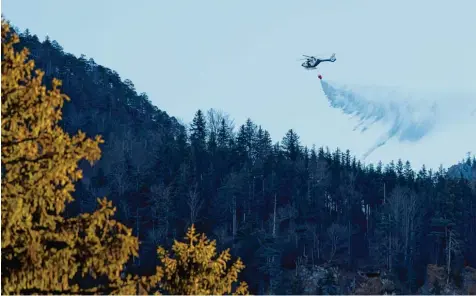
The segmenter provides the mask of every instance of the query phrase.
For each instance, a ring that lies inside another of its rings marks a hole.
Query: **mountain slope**
[[[102,159],[92,167],[83,163],[85,179],[76,185],[75,203],[68,209],[70,213],[91,211],[98,196],[108,196],[117,208],[117,218],[132,228],[141,241],[140,256],[126,266],[143,274],[154,272],[157,261],[156,245],[168,246],[177,238],[182,237],[188,225],[194,223],[200,231],[217,240],[217,248],[221,250],[230,247],[234,255],[241,257],[246,266],[243,275],[253,294],[302,294],[306,290],[308,277],[300,271],[316,267],[347,273],[362,270],[387,270],[407,293],[415,290],[425,279],[427,264],[446,261],[444,234],[442,226],[455,225],[452,230],[465,237],[460,242],[460,255],[452,259],[455,266],[476,265],[473,247],[476,243],[476,229],[469,227],[476,216],[476,188],[474,184],[458,178],[448,178],[445,169],[412,171],[411,164],[400,160],[387,164],[363,165],[347,150],[303,147],[296,131],[289,130],[280,142],[273,144],[269,133],[249,119],[235,130],[227,117],[219,113],[197,111],[192,124],[185,127],[150,103],[145,94],[138,95],[131,81],[121,81],[118,74],[83,57],[77,58],[64,52],[55,41],[39,42],[35,36],[23,33],[21,46],[29,46],[38,67],[46,71],[48,81],[54,76],[63,80],[62,90],[73,100],[65,105],[62,124],[67,131],[85,130],[90,135],[103,134]],[[340,285],[335,272],[330,272],[311,293],[318,294],[323,291],[341,294],[353,293],[351,284]],[[389,253],[386,248],[389,240],[396,242]]]
[[[102,196],[109,195],[116,201],[134,187],[136,191],[147,178],[159,178],[171,180],[173,171],[178,169],[178,164],[174,164],[179,149],[178,144],[185,134],[185,128],[174,118],[152,105],[146,94],[137,94],[130,79],[122,81],[117,72],[96,64],[92,59],[87,60],[84,56],[78,58],[63,51],[58,42],[47,40],[41,42],[27,32],[20,35],[21,42],[16,46],[28,48],[37,66],[45,71],[45,82],[55,77],[63,81],[62,89],[72,100],[63,107],[63,120],[59,123],[67,132],[74,133],[79,129],[90,135],[102,134],[106,144],[101,145],[102,156],[98,163],[92,167],[85,163],[81,166],[84,172],[84,177],[78,186],[76,196],[82,196],[79,211],[89,210],[94,207],[95,199],[91,191]],[[102,186],[97,186],[99,176],[107,176],[115,186],[104,186],[104,180]],[[148,175],[139,174],[147,171],[154,172]],[[157,161],[163,165],[157,166]]]
[[[460,163],[452,166],[448,168],[448,175],[453,178],[459,178],[461,177],[466,179],[470,181],[476,181],[476,160],[473,156],[473,160],[471,160],[468,156],[467,160]]]

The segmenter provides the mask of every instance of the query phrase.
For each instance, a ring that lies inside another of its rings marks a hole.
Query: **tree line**
[[[74,217],[64,217],[65,205],[73,200],[74,182],[82,178],[82,172],[77,163],[83,158],[92,164],[100,158],[99,144],[104,142],[98,134],[93,141],[80,131],[72,137],[56,124],[62,117],[61,111],[64,101],[71,99],[60,92],[61,82],[54,78],[51,82],[51,89],[47,89],[42,83],[44,72],[35,68],[34,60],[28,60],[28,48],[16,52],[13,46],[19,42],[18,35],[10,30],[9,24],[2,19],[2,197],[2,294],[9,294],[106,294],[162,294],[231,294],[248,294],[246,282],[237,283],[238,273],[245,267],[239,258],[232,265],[227,264],[231,257],[227,249],[217,256],[215,242],[202,235],[197,234],[193,224],[189,227],[185,242],[174,241],[172,253],[161,247],[156,248],[161,264],[157,266],[154,275],[144,276],[129,273],[123,268],[133,256],[137,256],[139,241],[128,227],[112,218],[116,210],[107,198],[97,199],[98,207],[91,213],[82,213]]]
[[[301,294],[304,288],[297,270],[311,266],[323,266],[353,271],[365,268],[385,270],[401,283],[402,292],[414,292],[424,284],[428,264],[444,265],[448,278],[458,282],[463,266],[476,266],[476,257],[472,250],[476,240],[476,159],[470,156],[448,171],[441,167],[435,171],[423,167],[415,170],[408,161],[399,160],[385,164],[363,164],[347,150],[303,146],[296,131],[290,129],[280,142],[274,142],[266,129],[249,119],[238,127],[227,113],[211,109],[205,112],[198,109],[191,124],[184,124],[152,105],[146,94],[138,94],[130,80],[122,80],[116,72],[96,64],[93,60],[66,54],[59,44],[48,39],[42,42],[25,30],[16,48],[28,47],[38,67],[44,69],[46,86],[54,76],[63,82],[62,89],[72,100],[63,106],[63,119],[58,123],[67,133],[74,134],[80,130],[91,136],[102,135],[105,143],[98,143],[103,153],[93,166],[84,161],[78,162],[84,178],[75,184],[74,201],[65,208],[66,218],[95,212],[97,197],[107,196],[117,207],[116,220],[132,229],[132,233],[140,242],[137,258],[124,264],[127,271],[145,277],[153,275],[161,261],[157,256],[157,245],[172,247],[175,239],[183,237],[192,225],[216,240],[219,251],[230,247],[232,255],[240,257],[246,266],[241,275],[252,293]],[[4,102],[2,84],[2,119]]]

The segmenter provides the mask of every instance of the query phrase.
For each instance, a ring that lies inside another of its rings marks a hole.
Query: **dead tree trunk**
[[[232,230],[233,240],[235,239],[237,232],[237,215],[236,196],[233,196],[232,213]]]
[[[273,220],[273,227],[272,234],[273,238],[276,238],[276,213],[277,201],[277,197],[275,193],[274,198],[274,203]]]

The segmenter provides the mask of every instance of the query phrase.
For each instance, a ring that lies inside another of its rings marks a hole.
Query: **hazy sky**
[[[269,130],[274,140],[280,140],[289,128],[295,129],[304,144],[347,148],[361,156],[375,140],[371,133],[364,135],[351,131],[355,125],[339,110],[330,108],[316,77],[317,71],[303,71],[298,60],[301,54],[328,56],[335,51],[337,62],[320,65],[320,72],[325,78],[345,84],[355,84],[403,87],[421,91],[426,89],[450,91],[456,89],[476,93],[476,37],[474,31],[476,27],[476,1],[423,1],[228,1],[84,0],[80,1],[40,0],[2,0],[2,14],[21,30],[28,28],[42,39],[47,34],[62,45],[65,51],[78,55],[83,54],[118,72],[123,79],[131,79],[139,92],[146,92],[155,105],[188,123],[197,109],[221,109],[229,113],[240,125],[248,117]],[[441,159],[445,164],[465,156],[460,154],[445,158],[438,152],[428,152],[402,153],[402,147],[396,147],[378,156],[385,161],[403,154],[417,165],[421,165],[422,159]],[[450,143],[465,146],[462,151],[475,150],[471,143]],[[440,151],[452,150],[450,146]]]

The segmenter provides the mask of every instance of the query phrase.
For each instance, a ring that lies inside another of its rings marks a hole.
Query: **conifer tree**
[[[206,148],[206,121],[202,111],[198,110],[195,115],[193,119],[193,121],[190,128],[191,135],[190,136],[191,143],[194,148],[200,151],[204,151]]]
[[[239,168],[243,167],[248,160],[249,160],[248,156],[249,156],[247,149],[247,135],[246,126],[242,124],[239,128],[236,138],[236,142],[234,148],[236,156],[236,161],[238,165]]]
[[[299,137],[291,128],[286,134],[282,141],[282,144],[285,152],[287,156],[290,160],[295,161],[300,152],[300,148]]]
[[[2,19],[2,59],[1,118],[2,182],[1,208],[2,216],[1,244],[2,268],[2,294],[88,294],[92,293],[107,294],[146,294],[156,289],[174,294],[230,294],[240,272],[245,267],[239,258],[229,269],[226,262],[230,260],[229,250],[224,251],[215,260],[215,241],[211,242],[203,235],[199,238],[193,226],[188,233],[189,243],[174,242],[173,250],[177,259],[170,258],[162,247],[157,249],[164,266],[157,266],[155,275],[143,277],[130,275],[124,276],[123,268],[132,256],[138,256],[138,239],[132,235],[131,229],[112,219],[115,209],[107,199],[98,199],[99,209],[92,213],[87,213],[71,218],[64,218],[66,203],[73,201],[74,182],[82,179],[82,173],[77,164],[84,159],[92,164],[100,158],[101,151],[98,145],[104,141],[98,135],[93,141],[80,131],[72,137],[57,126],[62,117],[61,108],[68,97],[60,92],[61,81],[54,79],[50,91],[41,83],[44,73],[40,70],[34,70],[34,60],[26,60],[29,52],[26,48],[17,53],[13,46],[20,41],[18,36],[10,30],[9,24]],[[247,294],[247,284],[243,282],[234,291],[238,294]]]
[[[223,150],[227,148],[229,144],[230,140],[231,137],[229,128],[226,123],[225,119],[222,119],[218,130],[217,137],[217,142],[218,148]]]
[[[227,263],[231,258],[228,249],[224,251],[216,258],[216,241],[211,241],[203,234],[197,234],[193,224],[189,229],[185,238],[187,242],[181,242],[175,241],[172,248],[173,257],[164,249],[160,247],[158,250],[158,254],[163,266],[162,268],[163,272],[164,280],[159,286],[159,290],[169,294],[182,295],[218,295],[231,294],[244,295],[248,294],[248,287],[246,283],[242,281],[236,288],[232,287],[237,280],[239,272],[243,270],[244,266],[241,260],[237,259],[232,265],[227,268]]]
[[[99,144],[103,142],[99,135],[93,141],[80,132],[72,138],[58,126],[64,100],[70,99],[59,91],[60,81],[53,79],[51,91],[42,85],[43,71],[35,70],[34,60],[27,60],[28,50],[16,51],[13,46],[20,41],[6,21],[2,20],[2,58],[1,117],[2,188],[1,203],[2,221],[2,294],[21,293],[74,293],[87,292],[77,282],[78,278],[105,276],[105,284],[89,291],[123,293],[133,293],[134,285],[130,278],[125,281],[119,275],[131,255],[137,255],[138,241],[125,226],[111,219],[115,210],[107,199],[99,200],[99,209],[95,212],[68,219],[63,217],[66,203],[73,201],[74,182],[82,178],[82,172],[78,167],[78,161],[85,159],[92,163],[100,158]]]
[[[198,110],[195,115],[193,119],[192,123],[190,127],[190,138],[194,167],[195,179],[201,179],[203,174],[206,169],[206,151],[207,145],[206,138],[207,134],[206,127],[206,120],[201,110]]]
[[[265,130],[260,126],[259,127],[256,134],[256,148],[254,152],[255,152],[255,158],[259,160],[264,161],[267,156],[271,153],[272,147],[272,141],[269,132]]]

